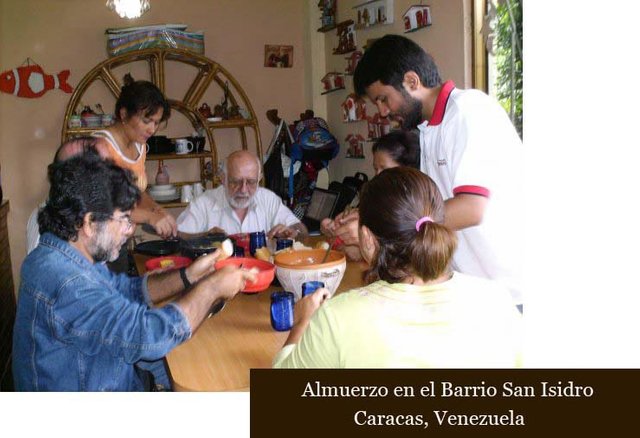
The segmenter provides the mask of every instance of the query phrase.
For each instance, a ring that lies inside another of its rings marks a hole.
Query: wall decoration
[[[293,46],[287,45],[265,45],[265,50],[264,67],[275,67],[288,68],[292,67],[293,63]]]
[[[352,92],[345,100],[341,105],[343,113],[343,122],[351,122],[363,120],[367,120],[366,109],[366,102],[362,99]]]
[[[429,5],[413,5],[405,12],[403,16],[405,32],[406,33],[412,32],[417,30],[431,25],[432,23],[430,9]]]
[[[40,65],[36,64],[32,59],[28,58],[20,67],[5,71],[0,74],[0,91],[20,97],[29,98],[35,98],[40,97],[48,91],[56,88],[70,94],[74,90],[67,82],[70,72],[69,70],[64,70],[55,75],[46,74]]]
[[[390,24],[394,22],[394,9],[393,0],[370,0],[352,7],[356,10],[357,18],[355,25],[356,29],[360,29],[375,25]]]
[[[337,28],[338,42],[338,47],[333,49],[333,54],[342,54],[351,52],[356,50],[355,28],[353,20],[349,20],[342,23],[338,24]]]
[[[321,80],[323,84],[323,90],[322,94],[327,94],[327,93],[343,89],[345,88],[344,74],[337,72],[328,72]]]
[[[356,67],[363,54],[361,51],[357,50],[356,51],[351,53],[350,56],[346,57],[347,62],[347,66],[345,70],[345,74],[349,75],[353,75]]]
[[[325,32],[332,29],[336,27],[336,22],[337,0],[320,0],[317,5],[322,12],[321,20],[322,26],[317,30],[320,32]]]
[[[367,117],[368,125],[368,138],[371,140],[379,138],[384,135],[388,134],[391,129],[391,123],[387,117],[381,117],[380,113],[377,113],[370,117]]]
[[[348,145],[347,153],[346,158],[365,158],[363,153],[364,149],[364,145],[366,140],[359,134],[349,134],[345,139]]]

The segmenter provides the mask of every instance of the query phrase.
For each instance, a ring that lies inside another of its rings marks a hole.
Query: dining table
[[[173,349],[166,357],[167,366],[175,391],[248,391],[250,384],[250,370],[257,368],[271,368],[272,360],[288,338],[289,331],[277,331],[272,328],[270,318],[270,294],[283,288],[273,282],[266,290],[255,293],[238,293],[220,312],[205,320],[189,340]],[[364,262],[347,261],[345,273],[335,293],[337,294],[363,285],[362,275],[367,266]],[[135,253],[134,258],[139,273],[145,273],[145,262],[154,257]],[[317,237],[305,243],[310,245],[318,241]]]

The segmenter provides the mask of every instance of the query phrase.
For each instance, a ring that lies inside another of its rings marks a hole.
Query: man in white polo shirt
[[[222,185],[214,189],[209,189],[192,201],[177,219],[178,231],[183,235],[201,234],[208,232],[224,232],[229,234],[267,231],[269,237],[277,237],[301,239],[308,235],[307,229],[275,193],[258,186],[261,175],[261,165],[257,156],[247,151],[242,150],[233,152],[224,160],[222,168]]]
[[[377,107],[381,115],[398,121],[405,130],[418,128],[420,132],[421,169],[436,182],[445,200],[445,225],[457,231],[458,247],[453,259],[453,268],[461,272],[497,280],[509,287],[516,304],[521,308],[522,302],[521,278],[523,208],[521,184],[522,172],[522,142],[504,110],[496,101],[481,91],[457,89],[452,81],[442,83],[434,59],[410,39],[397,35],[388,35],[373,43],[359,62],[354,75],[354,88],[358,95],[366,95]]]

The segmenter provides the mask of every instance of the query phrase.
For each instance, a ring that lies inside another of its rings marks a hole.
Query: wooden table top
[[[166,356],[175,391],[249,391],[249,376],[251,368],[271,368],[272,359],[282,347],[289,332],[276,332],[270,325],[270,293],[281,288],[272,286],[265,291],[253,294],[240,293],[226,305],[222,311],[205,321],[190,340],[177,347]],[[362,285],[362,272],[366,267],[365,263],[348,262],[345,273],[336,294]],[[145,272],[144,262],[152,257],[137,254],[134,256],[139,273]]]

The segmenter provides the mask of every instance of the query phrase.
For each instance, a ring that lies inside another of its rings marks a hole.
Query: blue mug
[[[314,292],[319,288],[324,288],[325,286],[324,282],[318,281],[307,281],[302,284],[302,297],[304,297]]]
[[[255,251],[260,248],[266,247],[266,236],[264,230],[259,232],[253,232],[249,234],[249,240],[250,252],[252,256],[255,256]]]
[[[276,242],[276,251],[292,247],[293,245],[293,240],[291,239],[282,238],[278,238]]]
[[[292,292],[282,291],[276,291],[271,294],[271,301],[270,312],[271,324],[274,330],[279,331],[287,331],[291,329],[293,325],[294,315],[294,295]]]

